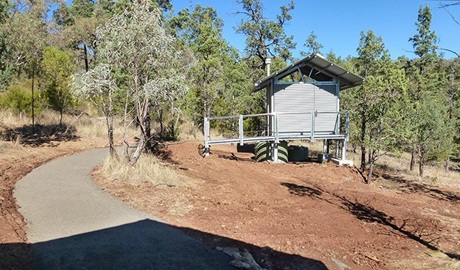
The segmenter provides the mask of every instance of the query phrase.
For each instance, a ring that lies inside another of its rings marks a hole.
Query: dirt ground
[[[450,187],[403,178],[380,171],[376,173],[377,180],[370,185],[364,184],[357,169],[313,162],[293,164],[254,163],[251,158],[252,154],[236,152],[236,146],[224,146],[214,147],[211,157],[203,158],[198,155],[197,142],[168,144],[166,160],[170,166],[185,176],[182,185],[156,185],[148,183],[133,184],[108,183],[97,177],[103,188],[134,206],[158,216],[166,222],[181,228],[187,233],[212,247],[236,247],[248,249],[259,264],[268,269],[460,269],[460,188]],[[85,148],[101,146],[101,143],[80,141],[72,142],[58,142],[32,147],[11,148],[0,146],[0,269],[31,269],[29,249],[25,235],[23,218],[19,215],[12,193],[15,183],[34,168],[58,156],[70,154]]]
[[[460,269],[460,188],[447,187],[404,178],[381,171],[376,172],[376,181],[369,185],[363,183],[363,179],[355,168],[338,166],[332,163],[322,164],[314,162],[291,164],[273,164],[253,162],[249,153],[236,153],[236,146],[213,146],[211,157],[203,158],[197,153],[198,142],[186,142],[167,145],[167,163],[186,177],[183,185],[156,185],[145,182],[138,185],[104,182],[100,175],[96,178],[103,188],[134,206],[160,217],[169,223],[182,228],[189,234],[214,248],[232,247],[247,248],[261,266],[270,269]]]

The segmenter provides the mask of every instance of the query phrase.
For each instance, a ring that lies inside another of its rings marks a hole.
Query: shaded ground
[[[213,147],[212,155],[204,159],[198,155],[197,143],[188,142],[169,145],[167,158],[171,165],[193,180],[188,185],[171,187],[144,183],[133,186],[114,183],[105,183],[99,179],[103,188],[134,206],[160,217],[177,227],[186,227],[189,234],[203,241],[211,247],[221,247],[234,246],[247,248],[254,256],[260,265],[269,269],[303,269],[302,260],[306,258],[321,262],[331,269],[460,269],[459,253],[460,247],[460,189],[447,188],[377,172],[378,180],[370,185],[365,185],[356,169],[337,166],[331,163],[278,164],[256,163],[251,160],[251,154],[235,152],[236,146]]]
[[[31,146],[43,146],[41,145],[51,146],[59,144],[59,142],[70,141],[74,141],[78,139],[78,137],[76,134],[76,128],[73,126],[68,126],[65,124],[60,124],[44,125],[36,124],[35,126],[27,125],[11,129],[7,129],[0,132],[0,138],[6,141],[19,141],[22,145]]]

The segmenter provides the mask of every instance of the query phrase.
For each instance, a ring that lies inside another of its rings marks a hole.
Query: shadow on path
[[[5,260],[0,260],[0,269],[96,269],[100,270],[109,269],[225,269],[236,269],[229,264],[233,259],[220,251],[203,246],[201,242],[197,240],[214,239],[220,243],[233,247],[246,248],[252,253],[259,264],[270,269],[295,269],[328,270],[322,262],[295,255],[287,254],[275,251],[269,248],[262,248],[238,241],[187,228],[179,228],[155,221],[146,219],[140,221],[115,227],[29,245],[23,244],[0,244],[0,254],[6,254],[12,257]],[[26,250],[30,248],[33,258],[33,267],[27,264],[27,252],[18,254],[14,251],[19,249]],[[184,237],[183,231],[195,238]],[[20,265],[20,261],[26,262]]]

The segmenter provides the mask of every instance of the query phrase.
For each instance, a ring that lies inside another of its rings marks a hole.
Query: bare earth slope
[[[234,146],[215,147],[211,156],[204,159],[197,154],[198,143],[189,142],[169,145],[169,163],[183,174],[189,176],[191,184],[173,187],[144,184],[135,185],[101,184],[108,190],[130,204],[159,216],[169,223],[181,227],[191,235],[214,247],[234,246],[248,248],[261,266],[273,269],[305,269],[309,266],[320,269],[323,262],[329,269],[346,269],[345,265],[353,269],[460,269],[459,257],[460,243],[460,189],[416,181],[380,172],[378,180],[370,185],[364,185],[355,170],[330,164],[323,165],[314,163],[279,165],[252,162],[249,154],[236,153]],[[57,156],[64,155],[80,150],[87,144],[69,142],[55,147],[26,148],[19,151],[2,148],[0,164],[0,269],[30,269],[29,249],[25,237],[23,218],[18,214],[12,193],[15,183],[35,167]]]
[[[249,250],[261,266],[271,269],[305,269],[319,261],[329,269],[455,269],[460,269],[460,190],[400,178],[396,176],[380,173],[381,177],[371,185],[365,185],[356,169],[337,166],[331,163],[278,164],[256,163],[251,160],[251,154],[237,153],[234,145],[214,147],[211,157],[203,158],[198,155],[196,142],[170,144],[167,149],[169,163],[191,179],[190,184],[178,186],[153,185],[146,183],[131,185],[104,182],[100,177],[96,177],[103,188],[134,206],[158,216],[170,223],[184,229],[191,235],[214,247],[241,247]]]

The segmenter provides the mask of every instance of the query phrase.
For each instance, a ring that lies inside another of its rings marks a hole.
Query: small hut
[[[363,78],[350,72],[343,68],[330,62],[318,54],[312,54],[266,77],[255,84],[254,92],[265,90],[266,96],[266,114],[210,117],[204,119],[205,151],[209,150],[210,145],[228,143],[238,143],[242,145],[249,142],[272,142],[272,161],[278,161],[278,145],[281,141],[304,140],[324,140],[324,156],[329,156],[329,146],[331,141],[335,141],[335,154],[333,158],[340,164],[347,163],[346,156],[346,143],[348,139],[348,129],[349,119],[348,112],[340,112],[340,91],[357,86],[363,83]],[[238,138],[222,138],[213,140],[210,135],[210,121],[221,121],[227,119],[233,119],[238,120]],[[264,132],[250,135],[245,134],[244,127],[244,120],[256,117],[264,118]]]

